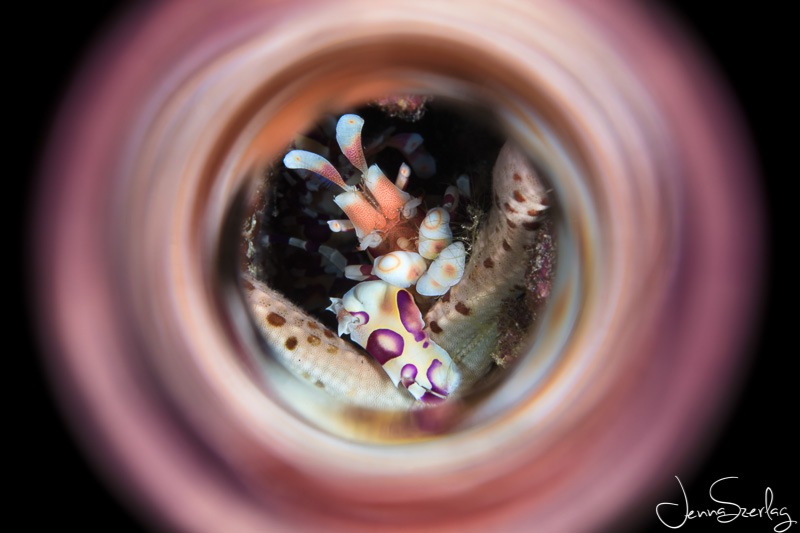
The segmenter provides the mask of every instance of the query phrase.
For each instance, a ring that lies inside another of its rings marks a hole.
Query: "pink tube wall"
[[[53,244],[34,250],[34,306],[50,379],[78,441],[105,478],[147,525],[184,531],[407,530],[600,531],[653,516],[650,501],[709,448],[745,370],[743,350],[757,313],[763,233],[753,164],[735,107],[719,81],[670,19],[631,1],[542,3],[507,0],[498,4],[469,3],[455,13],[443,2],[233,2],[198,5],[171,2],[132,10],[109,32],[82,69],[59,112],[46,152],[33,208],[33,235]],[[488,105],[517,140],[556,173],[555,193],[563,207],[558,287],[529,356],[499,390],[441,438],[401,444],[342,438],[297,418],[279,393],[255,379],[243,363],[254,351],[253,343],[238,325],[241,310],[214,276],[223,219],[239,187],[321,111],[339,109],[401,87]]]

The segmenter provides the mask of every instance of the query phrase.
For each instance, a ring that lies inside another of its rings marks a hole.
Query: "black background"
[[[672,1],[663,3],[671,7],[717,62],[740,104],[756,148],[766,195],[765,210],[769,218],[769,275],[765,308],[755,340],[755,356],[743,394],[734,405],[731,418],[698,472],[676,472],[699,508],[706,508],[708,486],[721,477],[738,476],[731,488],[732,501],[754,507],[762,505],[766,486],[775,492],[775,507],[787,506],[794,520],[800,520],[800,501],[796,487],[798,438],[791,433],[797,426],[797,396],[792,372],[798,352],[793,336],[797,318],[788,253],[797,245],[796,196],[797,167],[795,163],[798,135],[788,111],[798,108],[788,95],[791,89],[786,72],[796,71],[796,38],[789,49],[790,34],[784,27],[789,17],[774,1],[736,8],[722,2]],[[24,465],[23,476],[16,482],[15,513],[22,513],[26,530],[75,526],[83,530],[141,530],[141,524],[111,495],[78,452],[50,397],[36,357],[33,332],[28,329],[23,350],[12,350],[12,358],[23,362],[24,392],[17,388],[18,379],[9,390],[27,396],[24,410],[12,407],[12,415],[21,416],[11,441],[23,444],[24,453],[17,465]],[[20,73],[5,85],[11,89],[12,110],[23,111],[11,145],[23,148],[22,169],[5,179],[20,187],[19,195],[28,194],[44,135],[66,87],[84,52],[124,4],[110,2],[79,14],[72,3],[56,3],[45,8],[25,8],[17,18],[27,30],[16,46],[11,65]],[[771,531],[773,525],[762,519],[745,523],[741,520],[724,526],[709,520],[688,522],[681,531]],[[642,512],[648,519],[633,530],[668,532],[648,508]],[[15,237],[25,240],[24,212],[11,212],[20,230]],[[674,492],[652,501],[680,501],[681,495],[676,483]],[[742,225],[748,224],[752,214],[742,213]],[[16,279],[26,277],[24,261]]]

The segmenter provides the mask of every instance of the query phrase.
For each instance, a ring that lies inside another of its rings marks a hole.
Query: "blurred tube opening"
[[[33,241],[45,239],[53,246],[36,250],[37,299],[52,377],[76,431],[91,456],[152,523],[191,532],[310,529],[364,531],[430,528],[479,532],[489,528],[585,531],[605,527],[674,475],[674,466],[692,458],[714,434],[713,416],[723,408],[741,367],[739,344],[747,333],[759,270],[751,166],[735,114],[722,88],[670,23],[631,1],[556,4],[514,1],[460,4],[430,1],[238,2],[191,5],[164,2],[120,23],[81,72],[54,130],[40,184]],[[440,438],[387,445],[342,438],[307,423],[292,411],[293,395],[279,392],[247,364],[258,348],[240,325],[247,319],[218,270],[225,217],[248,182],[320,114],[401,90],[436,94],[487,106],[519,144],[549,171],[561,209],[558,283],[532,349],[507,382],[470,412],[464,423]],[[736,222],[745,210],[751,214],[746,229]]]

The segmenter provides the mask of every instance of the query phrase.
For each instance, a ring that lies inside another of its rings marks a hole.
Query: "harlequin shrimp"
[[[466,253],[462,243],[453,243],[448,209],[455,207],[458,192],[454,186],[446,195],[444,207],[431,209],[423,216],[420,207],[422,200],[403,191],[409,172],[408,166],[403,166],[393,184],[377,165],[367,166],[362,146],[361,133],[364,122],[360,116],[349,114],[339,118],[335,135],[343,154],[362,175],[357,185],[348,185],[332,164],[320,155],[304,150],[291,150],[282,161],[287,168],[312,171],[341,188],[343,192],[333,198],[348,219],[328,221],[332,231],[355,230],[360,250],[366,250],[373,261],[372,265],[345,265],[344,276],[361,282],[340,298],[332,297],[329,309],[337,316],[339,336],[347,334],[379,362],[395,386],[402,385],[418,400],[430,402],[444,400],[458,385],[459,373],[450,356],[423,331],[422,315],[411,292],[405,289],[414,286],[419,295],[439,297],[460,281],[465,267]]]
[[[358,115],[345,115],[336,122],[335,137],[343,156],[335,167],[329,160],[334,150],[303,137],[283,159],[294,175],[283,175],[304,199],[301,206],[272,208],[273,220],[305,220],[303,239],[271,233],[263,239],[272,244],[282,243],[323,257],[321,264],[293,260],[280,263],[296,277],[276,284],[284,290],[289,283],[304,287],[294,298],[310,296],[314,272],[336,270],[340,275],[326,277],[328,285],[320,289],[337,319],[331,331],[316,317],[300,310],[288,299],[250,276],[245,279],[246,291],[263,335],[279,361],[293,373],[337,398],[362,406],[382,408],[410,408],[416,403],[437,403],[472,385],[501,360],[495,351],[500,335],[499,317],[509,308],[508,302],[522,293],[541,213],[548,207],[544,188],[534,169],[520,152],[506,145],[494,169],[492,212],[480,221],[477,239],[453,242],[451,220],[467,186],[450,185],[438,199],[439,206],[424,210],[422,198],[405,192],[412,171],[407,164],[401,165],[393,184],[377,164],[366,165],[376,145],[399,147],[414,169],[413,177],[421,177],[423,168],[408,155],[421,156],[419,135],[381,136],[362,149],[361,133],[364,122]],[[347,336],[371,355],[366,357],[341,338]],[[332,186],[319,185],[317,175]],[[361,264],[366,254],[372,264]],[[347,245],[348,236],[359,244]],[[521,333],[525,325],[515,321]],[[325,235],[315,238],[323,227]],[[428,158],[427,171],[434,165]],[[458,219],[463,220],[463,206]]]

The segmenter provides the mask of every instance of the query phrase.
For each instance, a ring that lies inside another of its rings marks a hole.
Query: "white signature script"
[[[705,517],[715,517],[719,523],[729,523],[740,517],[745,518],[767,518],[771,521],[785,517],[783,521],[775,525],[773,529],[776,533],[786,532],[796,521],[792,520],[785,507],[778,509],[772,507],[773,501],[773,493],[770,487],[766,487],[764,506],[757,508],[744,507],[735,503],[723,501],[714,497],[713,492],[715,486],[722,481],[730,479],[739,479],[735,477],[725,477],[714,482],[709,489],[709,497],[715,502],[721,504],[719,508],[700,511],[690,509],[688,497],[680,479],[676,476],[684,497],[685,509],[682,521],[675,525],[668,524],[660,515],[659,510],[660,506],[680,506],[678,503],[665,502],[659,503],[656,507],[656,513],[662,524],[671,529],[677,529],[683,526],[687,520]]]

